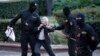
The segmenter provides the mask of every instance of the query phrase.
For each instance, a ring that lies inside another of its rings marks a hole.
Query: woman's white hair
[[[46,20],[48,23],[48,17],[44,16],[40,19]]]

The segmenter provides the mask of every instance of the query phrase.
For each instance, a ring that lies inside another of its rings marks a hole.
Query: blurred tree
[[[100,0],[54,0],[53,3],[53,10],[55,11],[61,9],[66,5],[70,6],[72,9],[80,8],[84,7],[91,6],[94,4],[95,5],[100,5]]]
[[[46,0],[47,7],[46,5],[47,9],[47,15],[51,15],[52,13],[53,2],[52,4],[53,0]]]

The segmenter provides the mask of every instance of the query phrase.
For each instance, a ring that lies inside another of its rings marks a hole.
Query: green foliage
[[[9,2],[2,2],[4,3],[0,2],[0,18],[12,18],[18,13],[22,10],[24,10],[28,7],[29,3],[29,1],[27,0],[28,1],[23,1]],[[46,15],[47,13],[47,6],[46,8],[47,4],[46,6],[46,0],[41,0],[37,1],[39,0],[35,1],[38,3],[38,10],[40,11],[38,11],[40,15]]]
[[[50,37],[51,37],[52,44],[67,44],[67,40],[64,35],[61,31],[57,31],[57,32],[50,33]]]
[[[54,12],[55,11],[63,8],[64,6],[64,4],[65,6],[67,1],[65,0],[54,0],[53,3],[54,1],[53,8]]]
[[[78,0],[79,5],[77,6],[82,7],[88,6],[92,4],[92,0]]]
[[[96,22],[98,21],[94,22],[92,22],[94,21],[90,22],[95,30],[97,34],[97,38],[99,39],[97,39],[100,43],[100,22]]]
[[[73,9],[85,7],[94,5],[97,6],[95,5],[100,5],[100,0],[54,0],[54,4],[53,7],[54,11],[62,9],[63,7],[67,5]]]
[[[93,0],[93,3],[96,5],[100,6],[100,0]]]
[[[14,17],[16,13],[17,13],[23,9],[25,9],[26,5],[27,7],[27,2],[26,1],[23,1],[19,2],[12,2],[0,3],[0,18],[10,18]]]
[[[39,5],[38,10],[39,8],[39,14],[42,15],[46,15],[47,13],[47,9],[46,5],[47,7],[46,0],[39,0],[38,5],[39,3],[38,7]]]
[[[94,7],[85,7],[80,9],[76,9],[72,11],[72,15],[73,13],[74,15],[78,13],[79,12],[83,12],[84,13],[86,17],[86,21],[96,20],[100,20],[100,6],[96,6]]]
[[[77,8],[78,3],[77,2],[76,0],[54,0],[53,3],[54,1],[53,7],[53,11],[55,11],[61,9],[65,6],[67,5],[68,6],[72,8],[73,10],[73,8]]]

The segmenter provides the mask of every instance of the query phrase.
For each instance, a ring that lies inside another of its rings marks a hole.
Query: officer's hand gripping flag
[[[15,40],[15,34],[12,27],[8,28],[7,29],[5,32],[6,36],[13,40],[14,42]]]

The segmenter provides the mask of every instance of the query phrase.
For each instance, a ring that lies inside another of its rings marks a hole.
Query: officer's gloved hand
[[[90,48],[92,52],[96,50],[98,43],[98,42],[94,40],[94,42],[93,40],[90,46]]]
[[[52,30],[56,30],[56,26],[57,27],[55,24],[52,28],[54,29]]]
[[[8,26],[7,25],[7,29],[14,29],[12,27]]]
[[[40,24],[40,27],[39,25],[38,30],[43,27],[43,24]]]
[[[7,42],[9,38],[5,36],[4,38],[3,36],[3,42]],[[7,30],[10,29],[12,29],[12,27],[8,26],[7,25]]]

